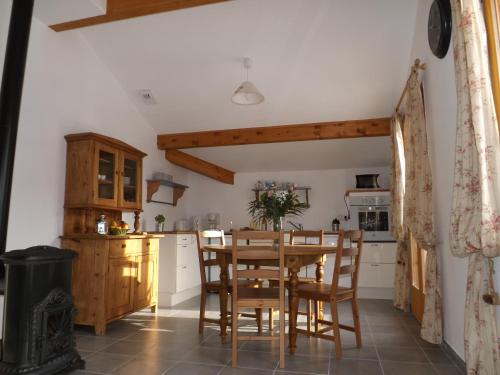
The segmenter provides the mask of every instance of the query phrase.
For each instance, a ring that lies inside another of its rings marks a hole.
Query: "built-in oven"
[[[390,232],[390,214],[391,210],[390,201],[390,193],[385,191],[368,192],[350,192],[347,197],[348,201],[350,218],[350,228],[364,230],[364,240],[370,242],[391,242],[395,241]]]

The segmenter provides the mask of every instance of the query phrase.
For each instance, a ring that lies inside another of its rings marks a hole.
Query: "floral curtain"
[[[484,303],[482,295],[495,293],[492,276],[493,266],[492,257],[500,256],[500,143],[489,73],[486,34],[480,0],[452,0],[454,57],[458,105],[457,112],[457,130],[454,183],[452,206],[450,235],[451,251],[456,256],[469,258],[465,313],[465,354],[468,374],[500,374],[500,353],[497,341],[497,331],[494,306]]]
[[[421,333],[421,337],[429,342],[438,344],[442,342],[442,324],[440,279],[435,244],[435,236],[433,218],[432,177],[427,143],[426,124],[423,97],[418,78],[418,71],[414,69],[409,79],[405,105],[404,137],[405,173],[404,216],[404,224],[410,231],[419,247],[427,251],[425,275],[425,302]]]
[[[391,227],[391,232],[393,236],[397,241],[396,269],[395,274],[394,297],[393,306],[404,311],[409,311],[410,301],[410,282],[408,277],[409,265],[409,250],[406,232],[403,222],[403,206],[405,183],[405,164],[403,140],[400,115],[395,114],[391,121],[391,185],[391,200],[392,204]]]

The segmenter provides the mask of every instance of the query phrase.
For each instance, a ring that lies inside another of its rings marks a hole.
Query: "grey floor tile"
[[[119,367],[124,365],[133,359],[133,357],[119,354],[99,352],[89,357],[85,361],[85,370],[99,372],[104,373],[108,373]]]
[[[90,351],[96,351],[101,350],[106,347],[118,341],[116,338],[105,337],[95,336],[76,336],[76,344],[77,350]]]
[[[386,347],[378,348],[378,352],[381,360],[388,361],[408,362],[417,363],[430,363],[423,351],[419,348],[398,348],[392,347],[390,348]]]
[[[291,372],[299,372],[319,374],[328,374],[330,358],[314,357],[301,356],[291,355],[287,355],[285,358],[285,367],[283,370]]]
[[[453,365],[454,367],[454,364],[444,350],[440,349],[436,349],[424,348],[423,350],[429,359],[431,363],[438,364],[449,365]]]
[[[382,361],[382,365],[385,375],[431,375],[436,374],[431,364],[427,364],[423,363],[421,364],[396,362]]]
[[[182,360],[185,362],[189,362],[206,364],[215,365],[226,365],[230,361],[231,357],[231,352],[232,351],[220,348],[195,347],[192,351],[187,354]]]
[[[436,369],[438,374],[441,375],[465,375],[466,373],[465,369],[460,369],[460,368],[453,365],[434,364],[435,369]]]
[[[112,371],[112,374],[123,375],[135,375],[139,374],[156,375],[160,375],[170,368],[176,365],[178,363],[175,361],[171,361],[156,357],[157,358],[150,357],[142,358],[136,358],[132,360],[124,365]]]
[[[378,361],[366,360],[357,360],[343,359],[341,360],[332,360],[330,367],[330,374],[335,375],[383,375],[380,365]]]
[[[373,334],[374,342],[377,347],[385,347],[408,348],[418,348],[418,345],[414,337],[406,333],[402,332],[397,334],[385,334],[381,333],[377,334]]]
[[[223,368],[223,366],[205,365],[201,364],[185,363],[179,363],[168,370],[163,374],[172,375],[185,375],[189,374],[204,375],[215,375],[219,373]]]
[[[104,349],[103,348],[103,352],[120,354],[129,355],[138,355],[145,351],[147,351],[156,345],[150,342],[132,341],[122,340],[112,344]]]
[[[238,367],[269,370],[274,370],[278,363],[279,357],[279,352],[273,352],[255,351],[251,351],[239,350],[238,353],[237,363]],[[228,364],[231,365],[231,363]]]
[[[221,375],[273,375],[273,371],[269,370],[252,369],[244,368],[239,368],[225,367],[220,374]]]
[[[361,359],[378,360],[376,349],[373,347],[368,346],[364,346],[360,348],[359,349],[355,347],[347,348],[343,345],[342,352],[342,358],[351,359]]]

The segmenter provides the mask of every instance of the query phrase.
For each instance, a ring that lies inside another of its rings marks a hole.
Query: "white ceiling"
[[[106,14],[106,0],[36,0],[34,8],[34,16],[47,25],[51,25],[68,21]]]
[[[415,0],[237,0],[164,13],[91,27],[72,32],[81,32],[128,93],[144,116],[158,133],[165,133],[381,117],[390,116],[400,94],[409,70],[409,62],[417,5]],[[365,140],[352,139],[330,142],[230,147],[188,151],[200,157],[236,171],[289,169],[289,158],[278,163],[275,150],[280,150],[280,155],[294,155],[294,163],[302,169],[314,169],[315,163],[341,168],[388,162],[389,147],[386,139],[369,138]],[[245,77],[241,61],[247,55],[255,61],[249,77],[265,96],[265,102],[255,106],[238,106],[230,101],[231,94]],[[151,89],[158,104],[146,106],[137,95],[140,89]],[[360,155],[360,149],[369,151],[366,156]],[[247,160],[255,160],[255,166],[249,166]],[[271,165],[264,160],[275,160]]]
[[[372,138],[361,138],[345,140],[329,140],[253,145],[217,147],[183,150],[192,155],[212,162],[233,171],[242,172],[269,171],[287,171],[362,168],[388,166],[390,161],[390,142],[389,137],[376,137]]]

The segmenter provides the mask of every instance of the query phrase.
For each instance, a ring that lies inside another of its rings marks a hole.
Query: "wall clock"
[[[450,0],[434,0],[429,11],[428,26],[428,39],[430,48],[435,56],[442,59],[446,55],[450,44],[452,28],[452,22]]]

